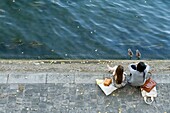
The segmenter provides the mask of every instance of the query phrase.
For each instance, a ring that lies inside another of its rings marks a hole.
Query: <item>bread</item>
[[[112,79],[110,78],[105,78],[104,82],[104,86],[108,86],[112,83]]]

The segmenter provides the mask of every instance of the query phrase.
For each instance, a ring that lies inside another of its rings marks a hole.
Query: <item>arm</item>
[[[150,68],[150,66],[149,65],[145,63],[146,67],[145,72],[149,72]]]
[[[131,68],[137,65],[135,64],[131,64],[129,65],[128,66],[128,67],[130,71],[130,73],[134,73],[132,72],[137,71],[133,68]]]
[[[111,74],[112,73],[117,69],[117,65],[113,67],[111,67],[108,65],[107,64],[108,70]]]
[[[117,65],[113,67],[114,70],[112,74],[114,76],[117,68],[118,66]]]
[[[146,78],[147,80],[150,76],[151,78],[151,74],[148,73],[150,69],[150,66],[149,65],[145,63],[146,67],[146,69],[144,70],[146,74]]]
[[[127,75],[124,71],[123,75],[123,79],[124,78],[122,82],[122,86],[125,86],[127,83]]]

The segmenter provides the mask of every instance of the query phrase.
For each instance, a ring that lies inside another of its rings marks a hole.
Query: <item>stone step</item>
[[[80,72],[78,73],[33,73],[25,74],[21,73],[15,74],[0,74],[0,83],[78,83],[78,84],[82,83],[86,84],[91,83],[95,83],[95,80],[98,79],[102,79],[106,77],[110,77],[112,75],[108,73],[94,73],[82,72],[84,73]],[[151,77],[158,83],[170,83],[170,74],[156,74]]]

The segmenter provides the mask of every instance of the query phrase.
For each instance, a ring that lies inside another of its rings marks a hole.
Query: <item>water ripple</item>
[[[170,1],[166,0],[149,1],[149,0],[136,1],[132,0],[127,1],[123,0],[119,1],[101,0],[79,0],[74,1],[68,0],[30,0],[29,2],[25,0],[12,2],[14,1],[1,0],[0,8],[0,28],[1,32],[0,37],[0,46],[1,52],[0,57],[7,58],[8,54],[12,57],[17,56],[21,58],[36,58],[39,56],[43,56],[38,58],[58,58],[71,59],[78,58],[109,59],[127,59],[127,49],[130,48],[134,51],[138,48],[142,53],[143,59],[169,59],[170,45],[170,11],[169,9]],[[43,43],[41,47],[34,48],[27,42],[38,42]],[[14,39],[20,39],[25,43],[17,46],[12,43]],[[24,49],[25,55],[21,54]]]

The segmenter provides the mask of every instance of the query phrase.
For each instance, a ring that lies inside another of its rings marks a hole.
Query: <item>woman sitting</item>
[[[113,82],[115,87],[120,88],[126,85],[127,84],[127,80],[126,75],[127,75],[124,71],[124,67],[120,65],[112,67],[111,67],[108,65],[109,72],[113,72]]]

